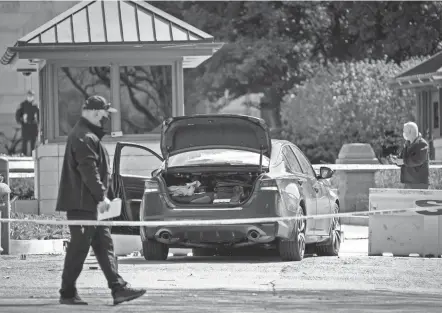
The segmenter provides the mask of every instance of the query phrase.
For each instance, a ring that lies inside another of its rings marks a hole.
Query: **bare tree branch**
[[[142,92],[146,94],[155,104],[158,108],[159,106],[159,105],[156,98],[153,96],[151,94],[146,88],[141,87],[138,85],[132,83],[129,78],[130,74],[126,73],[122,75],[120,73],[120,78],[123,80],[124,86],[129,87]],[[124,70],[127,71],[127,69]]]
[[[127,82],[126,86],[128,90],[131,101],[134,106],[138,111],[142,112],[152,125],[158,125],[158,120],[151,114],[149,110],[142,106],[136,98],[134,93],[132,89],[129,85],[131,85],[127,78],[122,78],[125,79]],[[127,66],[125,70],[127,76]]]
[[[86,91],[86,87],[84,90],[82,86],[80,86],[72,76],[68,68],[64,67],[62,67],[62,70],[74,86],[78,91],[80,91],[85,98],[86,100],[88,97],[88,95]]]

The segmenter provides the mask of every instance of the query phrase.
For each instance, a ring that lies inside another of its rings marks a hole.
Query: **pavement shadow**
[[[164,261],[153,261],[145,260],[144,257],[137,257],[119,258],[118,261],[119,264],[128,264],[132,265],[139,264],[156,264],[191,263],[234,263],[238,264],[251,263],[273,263],[277,262],[279,263],[283,262],[279,256],[270,255],[264,256],[257,255],[255,256],[215,256],[207,257],[185,256],[178,256],[170,257]],[[314,255],[306,255],[304,258],[314,257]]]
[[[3,311],[3,308],[7,308],[14,307],[14,308],[19,307],[25,307],[23,308],[30,307],[42,307],[57,306],[59,305],[58,302],[52,303],[31,303],[33,302],[25,303],[16,303],[15,301],[11,301],[11,303],[0,303],[0,312]]]
[[[89,306],[63,307],[46,303],[50,301],[56,303],[56,299],[44,299],[45,304],[40,304],[42,300],[34,299],[0,299],[0,312],[16,313],[41,312],[47,313],[68,311],[73,312],[154,312],[158,313],[167,312],[197,313],[218,312],[271,312],[286,313],[301,312],[305,313],[334,312],[344,313],[349,312],[380,313],[391,312],[396,313],[439,312],[442,305],[442,299],[439,294],[402,292],[383,290],[279,290],[277,287],[266,291],[213,289],[169,289],[163,290],[149,289],[146,295],[134,301],[116,306],[111,305],[110,301],[97,294],[91,294],[84,299],[89,302]]]

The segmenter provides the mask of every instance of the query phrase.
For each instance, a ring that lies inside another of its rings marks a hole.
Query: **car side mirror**
[[[332,177],[334,173],[335,172],[331,169],[327,167],[320,167],[320,171],[319,178],[322,179],[328,179]]]

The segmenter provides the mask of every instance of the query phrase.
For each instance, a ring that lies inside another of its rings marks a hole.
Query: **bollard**
[[[10,218],[10,199],[9,176],[9,166],[8,159],[0,157],[0,213],[3,218]],[[10,253],[10,227],[9,223],[1,223],[1,238],[0,245],[3,250],[0,254],[6,254],[6,255]]]
[[[375,174],[376,170],[341,170],[337,172],[338,178],[338,194],[340,201],[340,212],[346,212],[369,211],[369,189],[375,187]],[[379,164],[379,163],[372,148],[369,144],[357,143],[343,144],[336,161],[337,164]],[[341,218],[342,223],[346,223],[364,225],[368,225],[368,220],[348,217],[349,218]]]

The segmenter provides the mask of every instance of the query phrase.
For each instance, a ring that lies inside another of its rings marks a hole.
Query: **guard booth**
[[[143,1],[83,1],[17,41],[13,47],[9,47],[2,57],[2,65],[25,61],[38,65],[39,97],[41,116],[41,144],[34,153],[35,166],[36,196],[39,202],[39,214],[54,213],[67,134],[80,117],[82,104],[89,95],[96,94],[106,97],[118,111],[106,126],[109,135],[103,139],[110,154],[112,163],[116,141],[126,141],[142,143],[155,151],[159,152],[160,127],[163,120],[168,117],[184,115],[183,68],[195,68],[213,55],[224,44],[215,42],[212,36],[166,13]],[[151,172],[158,164],[157,159],[127,152],[126,171],[134,173]]]

